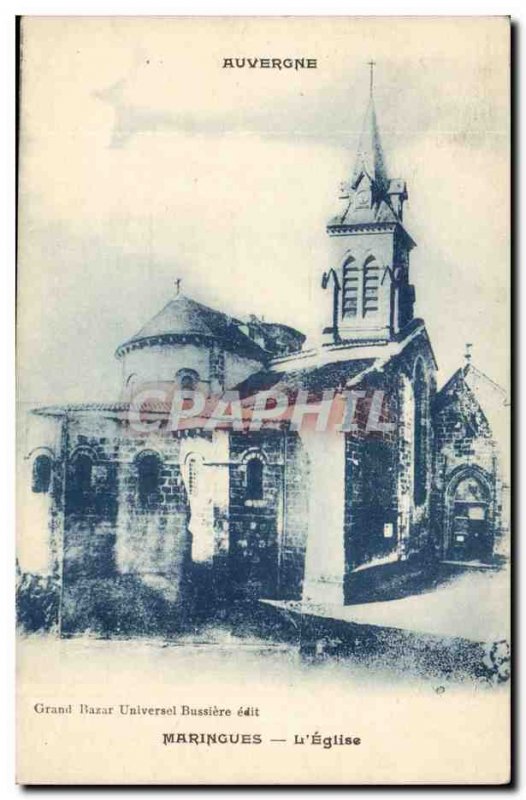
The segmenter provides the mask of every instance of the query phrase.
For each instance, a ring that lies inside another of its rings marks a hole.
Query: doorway
[[[490,520],[490,494],[486,485],[478,476],[472,474],[459,480],[449,494],[449,528],[447,540],[446,555],[447,560],[468,562],[475,561],[487,562],[491,558],[492,550],[492,534]]]

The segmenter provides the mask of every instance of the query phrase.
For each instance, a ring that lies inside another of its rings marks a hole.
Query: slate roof
[[[510,408],[506,391],[475,366],[470,363],[458,369],[436,394],[433,406],[434,413],[439,414],[449,403],[458,403],[463,392],[469,392],[475,400],[487,421],[493,439],[497,444],[502,456],[500,467],[504,475],[508,475],[509,465],[510,433]]]
[[[343,361],[327,364],[317,367],[281,372],[270,370],[264,370],[254,374],[240,384],[236,388],[242,398],[249,397],[259,392],[272,389],[290,396],[295,394],[301,389],[311,392],[320,392],[327,388],[344,387],[347,382],[375,363],[374,358]]]
[[[383,199],[378,202],[374,203],[372,207],[360,208],[355,208],[349,203],[343,214],[339,214],[329,220],[328,228],[351,224],[355,227],[361,225],[365,226],[375,224],[399,225],[401,228],[400,220],[386,200]]]
[[[196,337],[218,342],[226,349],[263,361],[270,355],[274,355],[281,349],[278,331],[287,332],[296,337],[300,343],[304,340],[303,335],[288,326],[260,322],[259,326],[263,331],[263,336],[256,341],[241,328],[248,327],[239,320],[181,294],[171,301],[130,339],[120,345],[116,352],[117,357],[121,357],[126,351],[134,347],[171,341],[189,337]]]
[[[399,338],[380,346],[376,343],[372,345],[357,343],[353,346],[338,346],[324,350],[303,351],[271,362],[271,366],[254,373],[234,388],[243,400],[253,397],[256,393],[272,389],[293,399],[299,390],[306,390],[311,397],[327,389],[343,389],[352,382],[357,383],[371,373],[380,372],[414,340],[423,336],[434,359],[423,320],[414,319]],[[125,418],[131,406],[126,402],[111,403],[87,403],[50,406],[33,409],[33,414],[60,417],[69,414],[85,414]],[[171,406],[170,400],[165,401],[152,398],[141,404],[142,411],[157,416],[165,417],[169,414]]]
[[[383,150],[381,143],[373,97],[371,97],[367,107],[359,141],[355,163],[351,181],[351,187],[355,189],[364,173],[375,183],[377,189],[386,191],[389,183]]]
[[[399,179],[389,179],[382,147],[373,98],[371,96],[365,115],[352,174],[350,181],[344,185],[345,191],[342,197],[348,199],[343,212],[329,220],[328,229],[348,226],[355,228],[381,225],[390,228],[396,225],[406,236],[411,247],[415,244],[403,226],[401,218],[393,208],[390,193],[403,194],[407,200],[405,182]],[[373,202],[362,207],[353,202],[353,195],[364,183],[371,186]]]
[[[104,403],[90,402],[85,403],[73,403],[62,405],[55,405],[39,407],[32,409],[32,413],[38,416],[55,417],[64,417],[68,415],[93,415],[102,417],[119,418],[125,419],[132,408],[132,404],[128,402],[108,402]],[[161,400],[154,398],[147,398],[146,401],[141,403],[141,412],[161,415],[165,416],[169,414],[171,409],[171,402]]]
[[[506,400],[506,394],[505,390],[472,364],[470,363],[458,369],[437,393],[435,400],[435,409],[438,410],[448,403],[450,399],[454,397],[456,391],[459,387],[466,386],[483,406],[492,402],[504,407]]]
[[[131,340],[132,341],[165,334],[183,334],[190,333],[213,336],[224,332],[228,323],[225,315],[195,301],[180,293],[176,298],[169,301],[164,308],[149,321]]]
[[[410,343],[419,337],[424,337],[433,359],[433,353],[423,321],[415,318],[394,340],[383,344],[358,342],[332,347],[325,350],[308,352],[273,362],[270,368],[255,373],[239,384],[235,388],[243,398],[249,397],[257,392],[266,391],[271,389],[292,396],[301,388],[311,393],[328,388],[343,388],[363,373],[384,369],[388,363],[401,354]]]

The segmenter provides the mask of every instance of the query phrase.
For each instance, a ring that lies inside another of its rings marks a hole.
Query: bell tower
[[[413,319],[414,288],[409,281],[409,254],[415,244],[403,226],[404,204],[408,197],[405,181],[398,179],[389,179],[377,122],[373,91],[373,74],[374,62],[370,62],[370,94],[351,178],[342,184],[340,194],[341,212],[329,221],[327,228],[331,246],[330,269],[323,275],[322,288],[333,291],[333,311],[331,324],[323,330],[326,344],[345,343],[385,342],[395,337]]]

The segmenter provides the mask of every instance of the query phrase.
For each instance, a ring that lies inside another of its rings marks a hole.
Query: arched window
[[[196,388],[199,381],[199,374],[195,370],[185,368],[178,371],[176,375],[176,382],[179,389],[183,391],[194,391]]]
[[[126,382],[126,387],[131,393],[135,390],[137,383],[137,373],[132,373],[127,377]]]
[[[414,392],[414,500],[417,505],[421,505],[426,501],[427,487],[428,453],[427,418],[428,404],[428,386],[424,366],[419,358],[415,368]]]
[[[349,257],[345,262],[343,268],[342,312],[342,317],[356,317],[358,312],[358,303],[360,284],[360,272],[357,264],[353,257]]]
[[[138,491],[139,502],[143,505],[149,506],[156,501],[160,483],[161,464],[159,456],[153,453],[149,454],[148,453],[139,457],[137,463]]]
[[[255,455],[250,458],[246,464],[246,483],[245,500],[259,500],[263,499],[263,470],[264,466],[261,458]]]
[[[32,468],[32,491],[35,493],[47,493],[50,487],[52,470],[52,460],[48,455],[40,454],[35,457]]]
[[[374,313],[378,311],[379,289],[380,273],[379,266],[372,255],[365,260],[363,271],[363,299],[362,304],[363,312],[363,316]]]
[[[92,469],[93,467],[92,460],[89,455],[83,454],[79,454],[75,460],[74,464],[75,482],[78,489],[83,492],[87,492],[91,491],[92,485]]]
[[[81,452],[74,455],[71,464],[71,471],[67,486],[67,505],[69,510],[76,511],[82,511],[91,505],[93,497],[92,490],[92,484],[93,462],[91,456],[86,453]]]
[[[488,492],[486,488],[476,476],[470,476],[462,479],[458,484],[454,496],[454,502],[475,503],[479,503],[488,502]]]

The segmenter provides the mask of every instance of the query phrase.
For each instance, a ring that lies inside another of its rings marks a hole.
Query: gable
[[[472,390],[460,374],[437,394],[433,410],[436,425],[445,428],[445,433],[452,437],[477,438],[492,438],[492,432],[487,418],[477,398]]]

